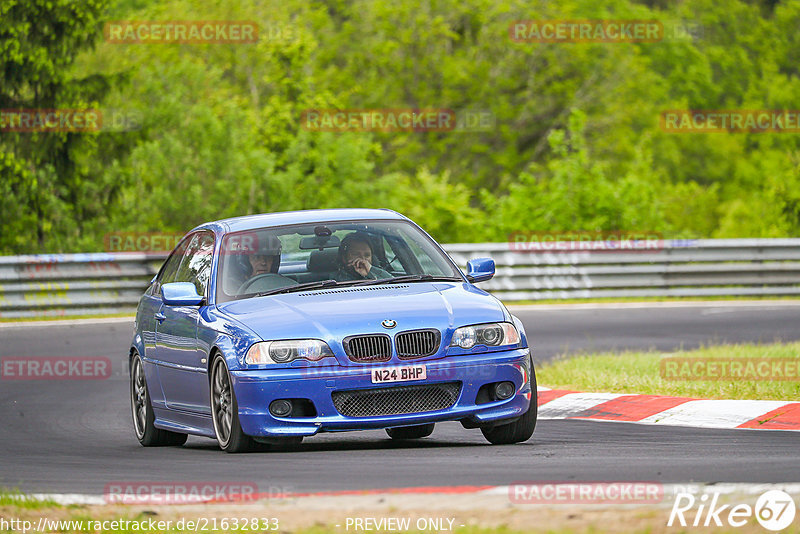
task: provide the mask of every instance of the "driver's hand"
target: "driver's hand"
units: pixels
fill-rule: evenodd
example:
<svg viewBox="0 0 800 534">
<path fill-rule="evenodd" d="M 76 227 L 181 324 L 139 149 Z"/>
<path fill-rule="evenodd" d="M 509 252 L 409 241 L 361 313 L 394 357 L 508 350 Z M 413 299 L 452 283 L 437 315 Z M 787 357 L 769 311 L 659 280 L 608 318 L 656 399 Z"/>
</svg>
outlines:
<svg viewBox="0 0 800 534">
<path fill-rule="evenodd" d="M 355 259 L 351 264 L 352 269 L 357 273 L 363 277 L 367 277 L 371 269 L 371 263 L 364 259 Z"/>
</svg>

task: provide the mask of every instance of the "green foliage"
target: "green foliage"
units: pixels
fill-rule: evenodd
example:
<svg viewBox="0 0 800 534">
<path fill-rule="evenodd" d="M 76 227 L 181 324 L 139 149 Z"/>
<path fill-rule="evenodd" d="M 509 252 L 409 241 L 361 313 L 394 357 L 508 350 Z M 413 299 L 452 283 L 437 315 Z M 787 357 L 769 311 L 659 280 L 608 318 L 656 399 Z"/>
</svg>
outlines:
<svg viewBox="0 0 800 534">
<path fill-rule="evenodd" d="M 372 0 L 231 0 L 220 4 L 189 0 L 116 0 L 107 6 L 99 2 L 5 0 L 0 7 L 0 108 L 98 107 L 120 110 L 139 118 L 133 129 L 86 134 L 0 132 L 0 253 L 100 249 L 105 231 L 184 231 L 204 221 L 241 214 L 327 207 L 388 207 L 409 215 L 442 242 L 503 241 L 514 230 L 655 230 L 674 237 L 766 237 L 799 235 L 800 229 L 800 135 L 784 133 L 678 134 L 661 131 L 658 114 L 667 109 L 797 109 L 800 98 L 800 35 L 800 2 L 778 3 L 771 9 L 741 0 L 646 4 L 628 0 L 569 0 L 555 4 L 533 4 L 519 0 L 398 0 L 389 4 Z M 475 131 L 413 132 L 321 132 L 304 129 L 300 118 L 306 109 L 441 108 L 490 112 L 495 125 Z M 700 26 L 698 35 L 671 37 L 659 43 L 517 43 L 508 38 L 509 24 L 519 19 L 662 19 L 669 30 L 679 21 Z M 260 26 L 260 40 L 250 44 L 116 44 L 102 40 L 102 23 L 109 21 L 249 20 Z"/>
<path fill-rule="evenodd" d="M 84 223 L 95 219 L 103 213 L 103 206 L 109 199 L 108 191 L 92 179 L 88 162 L 95 160 L 99 145 L 93 134 L 66 132 L 25 132 L 1 131 L 0 139 L 0 252 L 36 251 L 73 245 Z M 0 105 L 3 110 L 89 109 L 94 107 L 99 96 L 107 89 L 110 80 L 100 73 L 83 76 L 69 69 L 75 57 L 93 44 L 104 7 L 104 1 L 89 0 L 79 3 L 66 0 L 36 0 L 30 1 L 6 0 L 0 6 Z"/>
</svg>

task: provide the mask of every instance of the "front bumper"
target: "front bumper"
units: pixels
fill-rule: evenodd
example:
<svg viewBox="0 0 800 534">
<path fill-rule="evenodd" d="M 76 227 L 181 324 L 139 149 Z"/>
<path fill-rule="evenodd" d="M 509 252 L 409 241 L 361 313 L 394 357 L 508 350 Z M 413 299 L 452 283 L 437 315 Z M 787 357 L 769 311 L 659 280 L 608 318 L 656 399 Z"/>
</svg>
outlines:
<svg viewBox="0 0 800 534">
<path fill-rule="evenodd" d="M 310 436 L 322 432 L 372 429 L 459 420 L 469 427 L 520 416 L 529 410 L 531 395 L 529 376 L 531 363 L 529 348 L 505 351 L 446 357 L 436 360 L 394 362 L 372 365 L 317 367 L 263 370 L 242 370 L 230 372 L 239 408 L 239 420 L 245 434 L 258 437 Z M 454 404 L 448 408 L 436 411 L 364 417 L 346 417 L 337 410 L 332 397 L 334 391 L 435 384 L 447 382 L 460 382 L 460 392 Z M 380 384 L 372 384 L 370 370 L 376 366 L 382 367 L 418 364 L 426 364 L 427 376 L 426 380 Z M 274 417 L 267 409 L 274 399 L 309 399 L 315 406 L 317 413 L 316 417 Z M 509 380 L 516 385 L 516 393 L 509 399 L 476 404 L 479 389 L 485 384 Z"/>
</svg>

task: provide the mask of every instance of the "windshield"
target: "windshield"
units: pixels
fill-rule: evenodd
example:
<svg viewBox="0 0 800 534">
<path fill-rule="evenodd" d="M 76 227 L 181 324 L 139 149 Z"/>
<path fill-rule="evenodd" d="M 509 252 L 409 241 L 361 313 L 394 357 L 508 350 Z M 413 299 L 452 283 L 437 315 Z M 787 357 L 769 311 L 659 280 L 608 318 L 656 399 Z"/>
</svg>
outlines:
<svg viewBox="0 0 800 534">
<path fill-rule="evenodd" d="M 272 293 L 287 292 L 320 287 L 380 283 L 391 283 L 395 279 L 412 282 L 442 279 L 463 280 L 461 273 L 426 235 L 407 221 L 348 222 L 316 223 L 256 229 L 228 234 L 222 241 L 217 284 L 217 303 Z"/>
</svg>

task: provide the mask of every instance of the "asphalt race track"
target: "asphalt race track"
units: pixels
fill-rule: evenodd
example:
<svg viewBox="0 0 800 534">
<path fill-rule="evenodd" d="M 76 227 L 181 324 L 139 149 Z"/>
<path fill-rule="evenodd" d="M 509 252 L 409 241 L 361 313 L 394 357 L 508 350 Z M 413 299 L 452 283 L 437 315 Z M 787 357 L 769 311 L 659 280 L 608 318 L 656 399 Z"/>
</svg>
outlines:
<svg viewBox="0 0 800 534">
<path fill-rule="evenodd" d="M 390 441 L 383 431 L 326 434 L 311 438 L 292 450 L 240 455 L 224 455 L 210 439 L 191 438 L 183 448 L 144 449 L 136 442 L 130 420 L 127 371 L 124 362 L 133 322 L 116 320 L 91 324 L 0 327 L 0 357 L 73 356 L 109 356 L 114 363 L 111 379 L 80 381 L 0 381 L 0 486 L 34 492 L 102 494 L 106 483 L 126 481 L 228 481 L 255 482 L 261 492 L 300 492 L 418 486 L 503 485 L 518 481 L 636 480 L 670 482 L 796 482 L 800 432 L 696 429 L 585 421 L 540 421 L 533 438 L 525 444 L 498 447 L 488 445 L 478 430 L 465 430 L 457 423 L 440 424 L 432 436 L 418 443 L 404 444 Z M 656 349 L 665 351 L 711 343 L 788 341 L 800 339 L 800 306 L 791 302 L 757 304 L 728 302 L 717 304 L 680 306 L 655 304 L 645 307 L 546 308 L 513 310 L 524 322 L 538 361 L 563 353 L 616 349 Z"/>
</svg>

